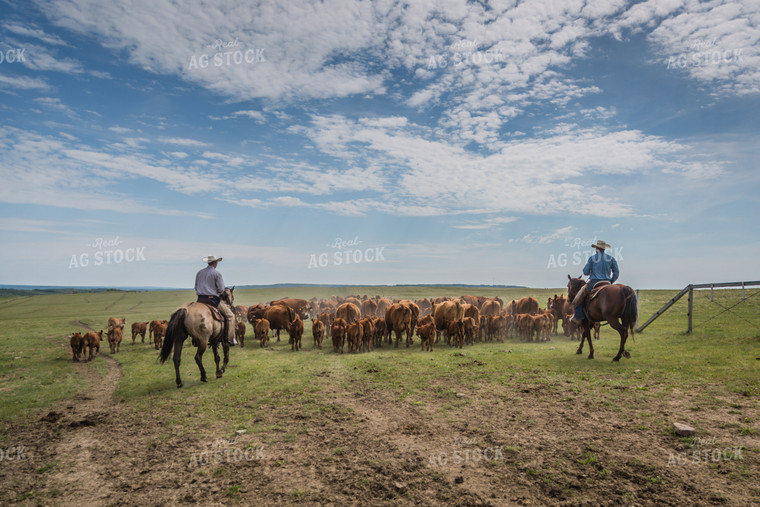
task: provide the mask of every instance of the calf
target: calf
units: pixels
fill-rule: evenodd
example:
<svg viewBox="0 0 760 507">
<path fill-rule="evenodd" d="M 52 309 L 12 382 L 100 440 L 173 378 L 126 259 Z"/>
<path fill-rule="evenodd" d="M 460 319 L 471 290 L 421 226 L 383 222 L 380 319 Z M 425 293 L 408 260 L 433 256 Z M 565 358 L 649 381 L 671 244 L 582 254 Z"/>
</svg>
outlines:
<svg viewBox="0 0 760 507">
<path fill-rule="evenodd" d="M 325 326 L 321 320 L 312 318 L 312 333 L 314 341 L 314 347 L 321 349 L 324 336 Z"/>
<path fill-rule="evenodd" d="M 254 331 L 255 339 L 260 341 L 260 347 L 266 347 L 268 342 L 269 325 L 269 321 L 266 319 L 256 319 L 254 325 Z"/>
<path fill-rule="evenodd" d="M 92 360 L 97 353 L 99 353 L 99 345 L 102 340 L 103 332 L 101 329 L 98 333 L 92 332 L 86 333 L 83 337 L 83 347 L 87 347 L 89 351 L 89 356 L 87 360 Z"/>
<path fill-rule="evenodd" d="M 149 341 L 149 343 L 153 343 L 155 339 L 154 336 L 155 331 L 158 325 L 162 324 L 166 324 L 169 322 L 166 320 L 155 320 L 151 321 L 148 327 Z"/>
<path fill-rule="evenodd" d="M 382 340 L 386 333 L 386 321 L 382 318 L 376 318 L 373 320 L 374 334 L 374 347 L 380 347 L 382 344 Z"/>
<path fill-rule="evenodd" d="M 346 330 L 346 337 L 348 344 L 349 352 L 359 352 L 363 337 L 363 326 L 358 322 L 354 322 L 349 324 Z"/>
<path fill-rule="evenodd" d="M 121 342 L 123 338 L 123 326 L 116 326 L 109 330 L 107 334 L 109 345 L 110 350 L 111 354 L 117 353 L 119 350 Z"/>
<path fill-rule="evenodd" d="M 301 347 L 303 331 L 304 331 L 304 326 L 303 322 L 300 317 L 296 315 L 294 320 L 290 324 L 288 330 L 292 347 L 292 351 L 298 351 Z"/>
<path fill-rule="evenodd" d="M 245 321 L 238 321 L 235 326 L 235 338 L 239 343 L 241 347 L 244 347 L 244 342 L 246 331 Z"/>
<path fill-rule="evenodd" d="M 160 350 L 162 345 L 163 339 L 165 337 L 168 327 L 167 321 L 161 321 L 156 324 L 153 332 L 154 342 L 154 346 L 156 350 Z"/>
<path fill-rule="evenodd" d="M 79 361 L 80 357 L 85 346 L 84 339 L 81 333 L 77 332 L 72 334 L 70 338 L 70 344 L 72 352 L 73 357 L 72 361 Z M 86 358 L 86 352 L 85 354 L 85 360 Z"/>
<path fill-rule="evenodd" d="M 418 327 L 416 331 L 421 340 L 421 350 L 424 351 L 428 350 L 432 352 L 435 339 L 436 335 L 436 327 L 434 322 L 430 322 Z"/>
<path fill-rule="evenodd" d="M 341 318 L 336 318 L 333 322 L 331 329 L 331 335 L 333 343 L 334 350 L 337 354 L 337 352 L 343 353 L 344 343 L 345 341 L 347 324 L 345 320 Z"/>
<path fill-rule="evenodd" d="M 144 343 L 145 341 L 145 336 L 147 329 L 147 322 L 135 322 L 131 325 L 132 339 L 132 345 L 134 345 L 136 340 L 136 336 L 140 335 L 142 339 L 141 342 Z"/>
<path fill-rule="evenodd" d="M 465 317 L 464 321 L 464 331 L 465 339 L 466 343 L 470 345 L 474 345 L 476 338 L 478 334 L 478 325 L 476 321 L 473 317 Z"/>
<path fill-rule="evenodd" d="M 361 348 L 367 351 L 373 351 L 373 342 L 375 331 L 373 323 L 372 318 L 364 318 L 359 321 L 363 328 L 362 331 L 362 335 Z"/>
<path fill-rule="evenodd" d="M 454 347 L 462 348 L 463 343 L 464 339 L 464 324 L 462 320 L 457 320 L 449 322 L 446 339 L 447 339 L 447 343 L 451 344 Z"/>
</svg>

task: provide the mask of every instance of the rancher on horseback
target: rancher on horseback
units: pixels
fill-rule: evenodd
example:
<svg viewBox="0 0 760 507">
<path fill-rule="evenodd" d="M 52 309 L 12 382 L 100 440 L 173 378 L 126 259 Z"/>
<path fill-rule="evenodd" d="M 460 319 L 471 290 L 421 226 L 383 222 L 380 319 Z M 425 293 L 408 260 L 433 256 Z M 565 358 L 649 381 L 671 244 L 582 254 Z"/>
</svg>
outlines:
<svg viewBox="0 0 760 507">
<path fill-rule="evenodd" d="M 583 270 L 583 274 L 590 277 L 588 283 L 581 289 L 573 302 L 575 306 L 575 312 L 571 321 L 575 324 L 580 325 L 584 318 L 583 302 L 586 294 L 590 294 L 595 285 L 601 281 L 607 281 L 613 283 L 619 278 L 619 268 L 616 260 L 609 254 L 604 251 L 612 247 L 604 241 L 598 240 L 596 244 L 591 245 L 596 251 L 588 260 Z"/>
<path fill-rule="evenodd" d="M 219 297 L 225 292 L 225 285 L 221 274 L 216 268 L 218 263 L 224 259 L 211 255 L 202 259 L 207 263 L 207 267 L 201 270 L 196 274 L 195 285 L 195 289 L 197 296 L 197 301 L 203 303 L 216 307 L 223 315 L 226 322 L 227 333 L 226 340 L 228 344 L 232 346 L 237 343 L 234 336 L 235 326 L 235 318 L 232 309 Z"/>
</svg>

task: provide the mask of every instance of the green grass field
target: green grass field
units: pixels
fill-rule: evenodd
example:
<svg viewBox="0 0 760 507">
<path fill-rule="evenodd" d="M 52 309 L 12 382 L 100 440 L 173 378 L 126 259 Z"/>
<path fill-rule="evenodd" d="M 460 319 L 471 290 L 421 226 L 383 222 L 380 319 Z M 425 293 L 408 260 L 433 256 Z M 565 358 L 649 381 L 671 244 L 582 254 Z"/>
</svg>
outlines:
<svg viewBox="0 0 760 507">
<path fill-rule="evenodd" d="M 177 431 L 192 433 L 212 430 L 224 436 L 243 430 L 271 446 L 302 442 L 312 426 L 292 425 L 291 416 L 313 420 L 356 411 L 340 403 L 347 392 L 420 413 L 442 425 L 460 425 L 463 411 L 488 412 L 511 404 L 562 407 L 580 406 L 610 414 L 642 436 L 672 437 L 673 412 L 658 407 L 679 405 L 685 393 L 689 393 L 679 417 L 705 433 L 716 426 L 727 432 L 726 444 L 743 446 L 746 460 L 736 465 L 736 481 L 757 468 L 758 400 L 760 396 L 760 296 L 748 290 L 748 299 L 722 314 L 718 313 L 741 300 L 741 291 L 717 291 L 712 303 L 708 292 L 695 294 L 694 333 L 686 334 L 686 298 L 628 343 L 631 358 L 610 362 L 618 347 L 617 334 L 603 326 L 594 361 L 574 353 L 578 344 L 559 334 L 546 343 L 524 343 L 516 340 L 467 346 L 460 351 L 442 344 L 432 353 L 421 353 L 418 339 L 413 347 L 395 349 L 387 345 L 371 353 L 335 355 L 326 339 L 322 350 L 313 349 L 310 323 L 306 323 L 302 352 L 291 353 L 285 332 L 280 343 L 271 340 L 269 348 L 260 349 L 249 326 L 246 348 L 232 347 L 230 366 L 222 379 L 214 379 L 212 351 L 203 356 L 210 382 L 202 384 L 193 357 L 195 350 L 187 341 L 182 359 L 183 390 L 175 387 L 173 365 L 157 363 L 157 351 L 145 344 L 131 345 L 130 322 L 167 318 L 176 307 L 193 297 L 192 291 L 78 294 L 6 298 L 0 301 L 0 389 L 2 393 L 0 445 L 11 442 L 14 426 L 32 423 L 52 407 L 73 399 L 88 388 L 71 359 L 67 338 L 73 331 L 105 329 L 108 317 L 126 317 L 125 339 L 116 358 L 123 374 L 113 395 L 133 413 L 142 414 L 159 425 L 159 439 L 170 439 Z M 278 298 L 362 294 L 412 298 L 463 295 L 462 288 L 384 287 L 338 289 L 236 290 L 236 303 L 248 305 Z M 511 299 L 531 294 L 545 307 L 547 299 L 562 289 L 484 289 L 474 293 Z M 639 310 L 641 323 L 678 291 L 642 291 Z M 536 480 L 563 485 L 560 490 L 573 490 L 555 477 L 565 466 L 559 462 L 551 480 L 540 474 Z M 103 376 L 108 368 L 102 356 L 85 366 Z M 598 459 L 600 451 L 579 446 L 576 453 Z M 526 429 L 536 424 L 536 414 L 522 416 Z M 585 466 L 594 461 L 588 457 L 577 460 Z M 317 501 L 306 487 L 304 497 Z M 108 354 L 107 343 L 101 346 L 101 354 Z M 344 448 L 336 446 L 331 452 L 341 454 Z"/>
</svg>

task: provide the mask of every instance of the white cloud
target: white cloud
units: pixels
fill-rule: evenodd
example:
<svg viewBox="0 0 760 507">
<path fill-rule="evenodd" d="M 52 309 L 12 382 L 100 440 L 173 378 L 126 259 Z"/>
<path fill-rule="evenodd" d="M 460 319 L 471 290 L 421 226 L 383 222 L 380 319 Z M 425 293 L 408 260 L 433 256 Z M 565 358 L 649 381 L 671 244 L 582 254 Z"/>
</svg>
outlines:
<svg viewBox="0 0 760 507">
<path fill-rule="evenodd" d="M 0 88 L 4 87 L 7 88 L 15 88 L 25 90 L 33 90 L 31 89 L 46 90 L 50 88 L 50 87 L 45 81 L 39 78 L 32 78 L 24 76 L 14 77 L 0 74 Z"/>
<path fill-rule="evenodd" d="M 173 144 L 182 146 L 197 147 L 205 147 L 210 146 L 210 143 L 205 142 L 193 139 L 184 138 L 168 137 L 159 137 L 157 140 L 158 142 L 168 144 Z"/>
</svg>

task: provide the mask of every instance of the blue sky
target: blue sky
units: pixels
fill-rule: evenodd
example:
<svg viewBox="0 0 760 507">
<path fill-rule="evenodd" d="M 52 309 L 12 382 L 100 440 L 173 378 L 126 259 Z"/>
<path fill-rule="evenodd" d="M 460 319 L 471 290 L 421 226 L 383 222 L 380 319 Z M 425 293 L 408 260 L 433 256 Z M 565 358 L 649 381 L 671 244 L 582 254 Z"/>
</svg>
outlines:
<svg viewBox="0 0 760 507">
<path fill-rule="evenodd" d="M 594 239 L 610 242 L 622 268 L 621 282 L 640 288 L 676 288 L 690 283 L 757 279 L 759 190 L 760 12 L 756 2 L 625 1 L 443 1 L 205 2 L 61 0 L 1 3 L 0 38 L 0 237 L 7 260 L 0 268 L 0 283 L 17 284 L 190 287 L 205 255 L 224 256 L 220 268 L 228 285 L 290 282 L 356 284 L 436 283 L 517 284 L 538 287 L 564 287 L 567 274 L 578 276 Z"/>
</svg>

